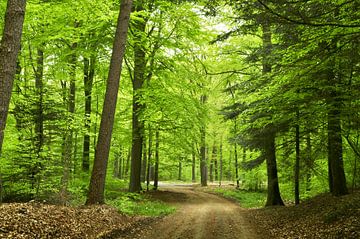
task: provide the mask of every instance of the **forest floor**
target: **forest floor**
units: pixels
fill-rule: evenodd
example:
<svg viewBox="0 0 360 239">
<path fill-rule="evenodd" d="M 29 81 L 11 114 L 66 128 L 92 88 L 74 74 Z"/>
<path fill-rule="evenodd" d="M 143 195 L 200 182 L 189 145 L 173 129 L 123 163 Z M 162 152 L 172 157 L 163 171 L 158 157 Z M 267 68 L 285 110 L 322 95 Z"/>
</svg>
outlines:
<svg viewBox="0 0 360 239">
<path fill-rule="evenodd" d="M 161 217 L 145 217 L 137 216 L 131 217 L 117 213 L 116 209 L 104 205 L 88 207 L 69 207 L 43 204 L 34 202 L 4 204 L 0 205 L 0 238 L 38 238 L 81 239 L 85 238 L 140 239 L 187 239 L 191 238 L 222 239 L 249 238 L 253 239 L 272 238 L 360 238 L 360 191 L 341 197 L 333 197 L 327 193 L 308 200 L 297 206 L 275 207 L 256 209 L 243 209 L 236 202 L 205 191 L 197 187 L 187 186 L 163 187 L 158 192 L 151 191 L 147 194 L 153 198 L 178 207 L 177 211 L 173 214 Z"/>
</svg>

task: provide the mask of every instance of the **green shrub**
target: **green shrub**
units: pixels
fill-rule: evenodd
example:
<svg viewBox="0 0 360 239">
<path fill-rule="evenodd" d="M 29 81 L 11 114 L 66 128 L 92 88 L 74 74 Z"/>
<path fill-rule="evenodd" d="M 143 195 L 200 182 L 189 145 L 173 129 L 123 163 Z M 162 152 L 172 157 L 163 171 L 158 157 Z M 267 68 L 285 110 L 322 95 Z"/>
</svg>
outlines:
<svg viewBox="0 0 360 239">
<path fill-rule="evenodd" d="M 164 203 L 157 201 L 152 201 L 140 194 L 132 193 L 123 193 L 123 195 L 117 198 L 106 202 L 116 208 L 121 212 L 128 215 L 133 215 L 156 216 L 160 216 L 169 214 L 174 212 L 175 208 L 167 205 Z"/>
</svg>

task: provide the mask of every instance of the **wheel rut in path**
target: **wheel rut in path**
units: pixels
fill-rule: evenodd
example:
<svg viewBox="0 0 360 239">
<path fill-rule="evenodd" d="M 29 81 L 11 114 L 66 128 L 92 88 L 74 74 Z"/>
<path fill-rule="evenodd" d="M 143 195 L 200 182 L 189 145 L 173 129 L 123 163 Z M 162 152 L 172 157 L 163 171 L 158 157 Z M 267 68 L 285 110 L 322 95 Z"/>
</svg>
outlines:
<svg viewBox="0 0 360 239">
<path fill-rule="evenodd" d="M 236 203 L 216 195 L 203 192 L 190 187 L 167 187 L 161 192 L 163 195 L 161 199 L 177 207 L 177 212 L 171 215 L 162 218 L 141 228 L 136 229 L 134 234 L 125 236 L 119 238 L 158 239 L 261 239 L 270 237 L 259 234 L 255 226 L 248 222 L 244 216 L 246 209 L 242 209 Z"/>
</svg>

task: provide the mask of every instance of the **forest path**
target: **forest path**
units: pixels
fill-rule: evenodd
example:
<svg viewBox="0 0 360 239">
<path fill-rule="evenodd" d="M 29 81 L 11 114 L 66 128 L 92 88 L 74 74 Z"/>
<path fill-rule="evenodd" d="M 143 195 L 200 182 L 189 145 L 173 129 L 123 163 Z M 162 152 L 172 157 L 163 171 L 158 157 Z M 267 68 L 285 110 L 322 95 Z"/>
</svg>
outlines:
<svg viewBox="0 0 360 239">
<path fill-rule="evenodd" d="M 270 238 L 263 235 L 259 235 L 256 231 L 256 227 L 246 220 L 244 216 L 245 209 L 240 208 L 239 205 L 219 196 L 197 190 L 193 187 L 177 186 L 171 187 L 164 187 L 157 193 L 152 194 L 154 197 L 177 207 L 177 212 L 171 215 L 161 218 L 154 222 L 142 228 L 137 229 L 136 235 L 132 234 L 121 238 L 158 239 L 232 239 L 251 239 Z"/>
</svg>

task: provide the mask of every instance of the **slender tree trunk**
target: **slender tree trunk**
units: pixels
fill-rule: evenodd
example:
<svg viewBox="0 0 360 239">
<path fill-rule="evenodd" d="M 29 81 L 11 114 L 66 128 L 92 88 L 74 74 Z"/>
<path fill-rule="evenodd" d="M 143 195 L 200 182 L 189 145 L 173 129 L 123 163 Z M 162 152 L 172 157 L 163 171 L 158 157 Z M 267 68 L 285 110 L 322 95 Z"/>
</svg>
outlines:
<svg viewBox="0 0 360 239">
<path fill-rule="evenodd" d="M 237 143 L 235 143 L 234 146 L 234 150 L 235 166 L 235 172 L 236 184 L 236 188 L 239 189 L 240 187 L 239 175 L 238 162 L 238 156 L 237 147 Z"/>
<path fill-rule="evenodd" d="M 181 181 L 182 179 L 182 160 L 184 159 L 180 158 L 178 164 L 178 180 Z"/>
<path fill-rule="evenodd" d="M 192 181 L 193 183 L 196 182 L 196 160 L 195 149 L 193 149 L 192 154 Z"/>
<path fill-rule="evenodd" d="M 127 155 L 125 168 L 124 175 L 126 178 L 129 176 L 130 163 L 131 159 L 131 147 L 129 147 Z"/>
<path fill-rule="evenodd" d="M 214 169 L 214 177 L 215 181 L 218 181 L 219 180 L 218 169 L 218 164 L 217 155 L 218 151 L 217 153 L 217 147 L 215 143 L 213 146 L 213 153 Z"/>
<path fill-rule="evenodd" d="M 220 146 L 219 152 L 220 156 L 219 154 L 220 160 L 220 167 L 219 171 L 220 169 L 219 181 L 219 185 L 220 187 L 222 183 L 223 173 L 223 148 L 222 139 L 221 137 Z"/>
<path fill-rule="evenodd" d="M 64 204 L 67 199 L 67 194 L 68 184 L 70 179 L 71 163 L 73 156 L 73 130 L 72 126 L 74 122 L 75 112 L 75 99 L 76 85 L 75 80 L 76 82 L 76 64 L 77 58 L 76 53 L 77 43 L 73 43 L 71 47 L 72 52 L 70 56 L 69 67 L 70 65 L 70 85 L 68 99 L 68 111 L 70 118 L 64 137 L 63 160 L 63 174 L 61 180 L 61 186 L 60 195 L 64 201 L 63 202 Z M 75 23 L 75 27 L 78 25 Z"/>
<path fill-rule="evenodd" d="M 308 193 L 311 189 L 311 171 L 313 167 L 312 150 L 311 140 L 311 136 L 309 132 L 307 135 L 306 142 L 306 151 L 307 155 L 306 156 L 307 160 L 306 171 L 307 169 L 306 176 L 306 190 Z"/>
<path fill-rule="evenodd" d="M 147 165 L 145 166 L 146 170 L 146 178 L 147 186 L 147 190 L 149 190 L 150 182 L 150 176 L 151 170 L 150 172 L 151 167 L 152 155 L 152 131 L 150 127 L 149 126 L 149 131 L 148 152 L 148 156 Z"/>
<path fill-rule="evenodd" d="M 211 158 L 210 158 L 209 173 L 209 180 L 210 182 L 214 182 L 214 172 L 213 174 L 214 170 L 214 161 L 213 154 Z"/>
<path fill-rule="evenodd" d="M 147 20 L 144 18 L 134 21 L 134 31 L 133 35 L 134 39 L 134 68 L 133 89 L 133 99 L 132 128 L 132 150 L 131 167 L 129 189 L 130 192 L 139 192 L 141 189 L 141 160 L 142 154 L 143 138 L 144 122 L 140 118 L 140 114 L 143 109 L 143 105 L 139 102 L 140 98 L 141 90 L 143 86 L 145 79 L 146 57 L 145 50 L 143 44 L 146 27 Z M 139 2 L 135 9 L 138 11 L 142 11 L 143 9 Z"/>
<path fill-rule="evenodd" d="M 35 118 L 35 128 L 36 140 L 35 144 L 36 148 L 36 154 L 38 159 L 40 159 L 42 150 L 43 149 L 44 139 L 44 111 L 43 106 L 44 86 L 43 81 L 44 59 L 44 53 L 42 48 L 37 49 L 37 55 L 35 75 L 35 81 L 36 95 L 39 97 L 37 101 L 37 110 Z M 43 44 L 42 47 L 44 46 Z"/>
<path fill-rule="evenodd" d="M 283 201 L 280 194 L 277 169 L 275 141 L 276 133 L 272 124 L 267 127 L 267 136 L 264 143 L 264 148 L 266 160 L 268 181 L 267 198 L 266 206 L 280 205 L 284 205 Z M 263 67 L 262 71 L 263 75 L 271 73 L 272 68 L 271 63 L 267 56 L 271 54 L 272 47 L 271 36 L 271 28 L 269 22 L 263 22 L 262 25 L 262 40 L 264 51 L 262 66 Z"/>
<path fill-rule="evenodd" d="M 144 137 L 143 148 L 143 155 L 142 159 L 141 174 L 141 182 L 145 183 L 144 182 L 146 181 L 146 177 L 147 161 L 147 154 L 146 141 Z"/>
<path fill-rule="evenodd" d="M 85 132 L 83 140 L 83 148 L 82 165 L 82 169 L 85 173 L 89 171 L 90 159 L 90 139 L 91 117 L 91 112 L 92 92 L 93 84 L 95 73 L 95 68 L 96 56 L 93 54 L 90 59 L 90 61 L 88 58 L 84 58 L 84 91 L 85 101 L 84 122 Z"/>
<path fill-rule="evenodd" d="M 201 182 L 201 186 L 207 186 L 207 169 L 206 150 L 206 129 L 205 122 L 203 126 L 202 124 L 200 135 L 201 133 L 200 152 L 201 157 L 200 164 L 200 170 Z M 201 98 L 201 103 L 204 104 L 206 103 L 207 98 L 204 94 Z"/>
<path fill-rule="evenodd" d="M 119 172 L 120 164 L 118 156 L 116 156 L 115 160 L 114 158 L 113 177 L 115 178 L 119 178 Z"/>
<path fill-rule="evenodd" d="M 229 181 L 233 181 L 232 174 L 232 153 L 233 153 L 231 149 L 230 148 L 229 159 L 228 167 L 227 176 L 227 180 Z"/>
<path fill-rule="evenodd" d="M 17 56 L 20 49 L 21 38 L 23 26 L 25 12 L 26 6 L 26 0 L 8 0 L 5 15 L 3 34 L 0 44 L 0 154 L 1 156 L 4 134 L 9 107 L 12 90 L 16 69 Z"/>
<path fill-rule="evenodd" d="M 236 184 L 236 188 L 239 189 L 240 187 L 239 174 L 238 159 L 237 144 L 235 141 L 234 146 L 234 150 L 235 166 L 235 170 Z M 236 136 L 237 133 L 237 121 L 238 120 L 234 119 L 234 130 Z"/>
<path fill-rule="evenodd" d="M 155 154 L 155 161 L 154 178 L 154 190 L 156 190 L 158 189 L 159 173 L 159 149 L 160 137 L 160 133 L 158 129 L 157 129 L 156 133 L 156 137 Z"/>
<path fill-rule="evenodd" d="M 106 90 L 104 103 L 101 120 L 99 136 L 97 143 L 93 168 L 90 182 L 89 191 L 86 204 L 104 203 L 104 195 L 106 172 L 111 140 L 115 111 L 122 67 L 122 62 L 125 52 L 129 20 L 132 4 L 132 0 L 121 0 L 120 10 L 114 42 Z"/>
<path fill-rule="evenodd" d="M 294 175 L 295 177 L 294 184 L 295 188 L 294 189 L 295 203 L 297 206 L 300 202 L 299 184 L 300 170 L 300 127 L 298 123 L 297 123 L 295 127 L 296 133 L 295 137 L 296 147 L 296 155 L 295 166 L 294 171 L 295 171 Z M 299 110 L 297 110 L 297 118 L 299 121 Z"/>
</svg>

